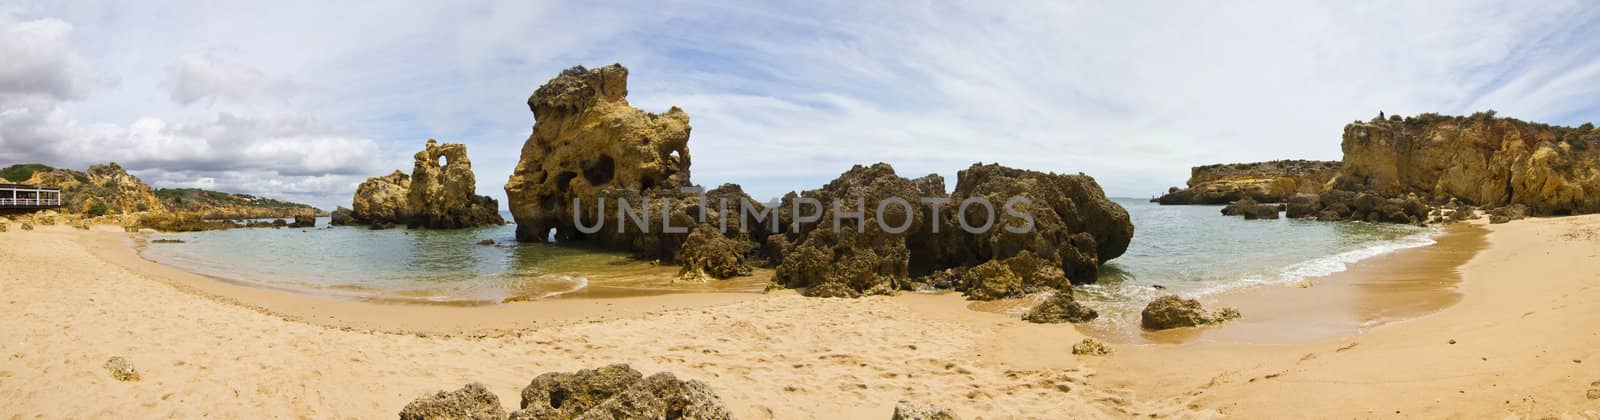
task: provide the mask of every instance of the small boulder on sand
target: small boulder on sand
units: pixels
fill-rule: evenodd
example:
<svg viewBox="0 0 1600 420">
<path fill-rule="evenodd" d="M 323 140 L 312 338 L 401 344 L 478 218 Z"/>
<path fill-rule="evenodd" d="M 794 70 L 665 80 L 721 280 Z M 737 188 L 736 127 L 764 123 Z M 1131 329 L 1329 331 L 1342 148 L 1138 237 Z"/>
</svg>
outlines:
<svg viewBox="0 0 1600 420">
<path fill-rule="evenodd" d="M 646 378 L 626 364 L 617 364 L 595 369 L 587 369 L 572 373 L 549 372 L 536 378 L 522 392 L 521 410 L 511 414 L 511 419 L 593 419 L 638 418 L 730 419 L 731 415 L 719 397 L 703 382 L 691 380 L 680 380 L 670 373 L 659 373 Z"/>
<path fill-rule="evenodd" d="M 31 223 L 26 222 L 22 222 L 24 223 L 21 223 L 21 229 L 25 231 L 31 231 L 35 228 L 34 227 Z"/>
<path fill-rule="evenodd" d="M 1240 314 L 1235 308 L 1226 308 L 1213 312 L 1209 312 L 1203 309 L 1198 301 L 1191 299 L 1182 299 L 1175 295 L 1167 295 L 1152 301 L 1141 313 L 1141 326 L 1147 330 L 1162 330 L 1174 328 L 1202 326 L 1215 324 L 1238 318 Z"/>
<path fill-rule="evenodd" d="M 1081 341 L 1072 347 L 1072 354 L 1077 355 L 1082 355 L 1103 356 L 1112 354 L 1112 349 L 1105 344 L 1092 338 L 1086 338 Z"/>
<path fill-rule="evenodd" d="M 498 397 L 479 383 L 473 382 L 455 391 L 440 391 L 435 394 L 417 399 L 406 406 L 399 414 L 401 420 L 421 420 L 444 419 L 499 420 L 507 417 Z"/>
<path fill-rule="evenodd" d="M 130 381 L 138 381 L 142 378 L 131 363 L 122 357 L 118 356 L 113 356 L 103 365 L 116 380 L 125 382 Z"/>
<path fill-rule="evenodd" d="M 1024 320 L 1036 323 L 1079 323 L 1091 321 L 1098 317 L 1097 312 L 1074 300 L 1070 291 L 1061 291 L 1056 293 L 1042 303 L 1032 309 L 1024 316 Z"/>
<path fill-rule="evenodd" d="M 950 410 L 946 408 L 933 405 L 928 405 L 906 400 L 899 400 L 896 405 L 892 420 L 955 420 L 959 418 Z"/>
</svg>

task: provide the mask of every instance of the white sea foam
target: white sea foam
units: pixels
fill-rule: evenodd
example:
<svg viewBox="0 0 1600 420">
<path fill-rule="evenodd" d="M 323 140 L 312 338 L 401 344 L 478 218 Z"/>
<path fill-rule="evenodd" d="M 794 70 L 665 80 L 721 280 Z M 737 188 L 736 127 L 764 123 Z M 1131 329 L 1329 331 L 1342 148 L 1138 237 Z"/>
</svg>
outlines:
<svg viewBox="0 0 1600 420">
<path fill-rule="evenodd" d="M 1401 250 L 1428 246 L 1438 243 L 1434 239 L 1442 230 L 1430 229 L 1425 231 L 1395 239 L 1368 244 L 1363 247 L 1305 261 L 1290 265 L 1269 276 L 1247 276 L 1236 281 L 1219 284 L 1200 289 L 1196 294 L 1202 296 L 1261 285 L 1274 285 L 1295 284 L 1306 279 L 1325 276 L 1346 271 L 1350 265 L 1366 259 Z"/>
</svg>

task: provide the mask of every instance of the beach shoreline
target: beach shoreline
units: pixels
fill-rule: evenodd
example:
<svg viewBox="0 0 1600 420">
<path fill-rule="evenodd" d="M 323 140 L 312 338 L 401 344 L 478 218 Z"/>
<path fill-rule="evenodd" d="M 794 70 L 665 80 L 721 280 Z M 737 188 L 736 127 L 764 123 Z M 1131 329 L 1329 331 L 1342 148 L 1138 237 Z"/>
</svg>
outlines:
<svg viewBox="0 0 1600 420">
<path fill-rule="evenodd" d="M 480 308 L 345 302 L 222 282 L 143 260 L 128 246 L 126 234 L 103 226 L 87 233 L 56 225 L 10 234 L 0 244 L 0 261 L 15 268 L 0 278 L 8 295 L 0 317 L 0 396 L 7 414 L 22 416 L 231 416 L 390 417 L 412 398 L 472 381 L 483 382 L 513 408 L 522 385 L 540 373 L 628 362 L 643 372 L 668 371 L 711 384 L 738 418 L 885 418 L 899 399 L 936 401 L 969 418 L 1078 416 L 1108 418 L 1245 416 L 1367 417 L 1397 413 L 1403 416 L 1595 416 L 1600 405 L 1584 394 L 1600 376 L 1594 369 L 1600 334 L 1573 326 L 1600 325 L 1600 314 L 1585 306 L 1600 295 L 1600 216 L 1573 216 L 1480 227 L 1484 245 L 1459 267 L 1460 280 L 1440 287 L 1459 292 L 1459 300 L 1402 322 L 1384 322 L 1358 333 L 1269 344 L 1190 339 L 1184 344 L 1113 344 L 1114 354 L 1102 357 L 1072 355 L 1069 347 L 1088 336 L 1072 326 L 1030 324 L 1005 315 L 975 311 L 957 294 L 919 294 L 853 299 L 806 298 L 787 290 L 765 293 L 696 293 L 604 299 L 553 299 Z M 142 369 L 144 382 L 117 383 L 99 367 L 112 354 L 126 357 Z M 1346 275 L 1401 266 L 1416 257 L 1403 251 L 1355 264 Z M 1372 285 L 1323 279 L 1308 289 L 1281 288 L 1309 295 Z M 1274 298 L 1223 297 L 1211 304 Z"/>
</svg>

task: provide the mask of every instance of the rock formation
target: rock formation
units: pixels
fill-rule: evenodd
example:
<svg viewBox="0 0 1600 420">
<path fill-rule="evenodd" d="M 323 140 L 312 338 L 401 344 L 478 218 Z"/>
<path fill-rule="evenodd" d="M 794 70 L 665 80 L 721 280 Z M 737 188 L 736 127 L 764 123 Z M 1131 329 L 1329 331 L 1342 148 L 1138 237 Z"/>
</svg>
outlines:
<svg viewBox="0 0 1600 420">
<path fill-rule="evenodd" d="M 1244 216 L 1245 220 L 1275 219 L 1279 219 L 1279 206 L 1267 204 L 1259 204 L 1253 199 L 1247 196 L 1233 203 L 1226 206 L 1221 210 L 1221 214 L 1228 216 Z"/>
<path fill-rule="evenodd" d="M 63 212 L 94 217 L 109 214 L 127 214 L 139 212 L 163 212 L 167 211 L 150 186 L 128 173 L 117 162 L 91 165 L 86 173 L 36 164 L 17 165 L 0 170 L 13 176 L 26 175 L 22 184 L 56 187 L 62 190 Z"/>
<path fill-rule="evenodd" d="M 690 128 L 688 115 L 675 106 L 662 114 L 649 113 L 630 106 L 626 100 L 628 70 L 619 64 L 593 69 L 577 67 L 566 70 L 537 89 L 527 102 L 535 117 L 533 132 L 524 144 L 521 158 L 506 186 L 510 209 L 517 224 L 517 238 L 522 241 L 545 241 L 551 229 L 563 240 L 585 236 L 577 230 L 573 220 L 574 199 L 582 200 L 586 207 L 593 206 L 603 189 L 613 187 L 635 192 L 657 189 L 673 190 L 689 185 L 690 156 L 688 146 Z"/>
<path fill-rule="evenodd" d="M 387 176 L 371 177 L 359 185 L 352 201 L 353 212 L 351 216 L 354 224 L 393 223 L 406 224 L 411 218 L 411 210 L 408 201 L 408 192 L 410 188 L 410 176 L 397 170 Z"/>
<path fill-rule="evenodd" d="M 1452 198 L 1480 207 L 1493 208 L 1513 204 L 1525 204 L 1534 216 L 1600 212 L 1600 133 L 1590 123 L 1580 127 L 1559 127 L 1495 117 L 1491 111 L 1467 117 L 1452 117 L 1429 113 L 1411 118 L 1391 117 L 1346 125 L 1341 146 L 1344 153 L 1343 172 L 1334 182 L 1334 188 L 1354 192 L 1368 192 L 1384 198 L 1403 198 L 1413 194 L 1425 202 L 1442 203 Z"/>
<path fill-rule="evenodd" d="M 1093 282 L 1100 264 L 1123 253 L 1133 232 L 1126 211 L 1108 199 L 1092 178 L 1082 175 L 1060 175 L 979 164 L 961 172 L 955 193 L 946 193 L 942 177 L 902 178 L 887 163 L 855 167 L 821 188 L 787 195 L 776 209 L 757 202 L 731 183 L 698 195 L 682 188 L 691 187 L 688 115 L 676 107 L 663 114 L 651 114 L 627 105 L 626 69 L 616 65 L 591 70 L 580 67 L 567 70 L 537 89 L 527 103 L 537 119 L 506 189 L 521 241 L 584 241 L 633 252 L 640 257 L 683 264 L 680 278 L 697 281 L 746 274 L 760 262 L 776 266 L 775 280 L 782 286 L 801 288 L 810 296 L 856 296 L 887 293 L 932 284 L 956 288 L 982 299 L 1015 296 L 1043 288 L 1070 288 L 1068 281 Z M 989 268 L 963 279 L 967 268 L 1000 260 L 1011 277 L 989 277 Z M 962 221 L 986 227 L 978 234 L 964 232 Z M 969 199 L 986 199 L 991 207 L 959 205 Z M 924 199 L 943 199 L 949 202 L 930 209 Z M 648 222 L 648 231 L 633 220 Z M 943 277 L 913 280 L 938 273 Z"/>
<path fill-rule="evenodd" d="M 1299 193 L 1319 193 L 1339 173 L 1340 161 L 1279 160 L 1266 162 L 1209 165 L 1193 167 L 1186 188 L 1174 187 L 1156 200 L 1161 204 L 1227 204 L 1247 197 L 1261 203 L 1280 203 Z"/>
<path fill-rule="evenodd" d="M 1080 323 L 1092 321 L 1098 317 L 1098 313 L 1094 310 L 1074 301 L 1070 291 L 1059 291 L 1024 315 L 1023 319 L 1030 322 L 1039 323 Z"/>
<path fill-rule="evenodd" d="M 536 378 L 522 391 L 521 410 L 511 414 L 510 419 L 602 419 L 635 418 L 668 419 L 673 418 L 696 419 L 730 419 L 731 415 L 719 397 L 704 382 L 680 380 L 670 373 L 662 372 L 647 378 L 627 365 L 618 364 L 595 369 L 581 370 L 575 373 L 546 373 Z"/>
<path fill-rule="evenodd" d="M 408 420 L 460 419 L 465 420 L 502 420 L 508 418 L 498 397 L 479 383 L 473 382 L 455 391 L 440 391 L 436 394 L 418 399 L 408 404 L 399 414 L 399 419 Z"/>
<path fill-rule="evenodd" d="M 410 175 L 397 171 L 386 176 L 370 178 L 359 186 L 352 201 L 354 209 L 347 214 L 340 214 L 341 224 L 367 224 L 379 227 L 392 224 L 442 229 L 451 229 L 503 224 L 505 220 L 498 214 L 498 202 L 490 197 L 476 195 L 476 181 L 464 145 L 451 143 L 440 144 L 429 138 L 424 149 L 415 155 L 413 171 Z"/>
<path fill-rule="evenodd" d="M 1150 302 L 1141 313 L 1141 327 L 1147 330 L 1162 330 L 1174 328 L 1202 326 L 1215 324 L 1238 318 L 1240 314 L 1234 308 L 1224 308 L 1213 312 L 1209 312 L 1203 309 L 1198 301 L 1191 299 L 1182 299 L 1175 295 L 1167 295 Z"/>
</svg>

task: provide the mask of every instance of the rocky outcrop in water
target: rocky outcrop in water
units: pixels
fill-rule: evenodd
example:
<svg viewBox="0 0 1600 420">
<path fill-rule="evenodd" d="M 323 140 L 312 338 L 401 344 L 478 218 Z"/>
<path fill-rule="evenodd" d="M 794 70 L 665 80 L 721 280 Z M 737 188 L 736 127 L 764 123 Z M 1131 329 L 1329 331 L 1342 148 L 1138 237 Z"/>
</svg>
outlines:
<svg viewBox="0 0 1600 420">
<path fill-rule="evenodd" d="M 1260 204 L 1248 196 L 1236 202 L 1223 207 L 1220 214 L 1227 216 L 1243 216 L 1246 220 L 1279 219 L 1279 206 L 1268 204 Z"/>
<path fill-rule="evenodd" d="M 452 143 L 440 144 L 429 138 L 424 149 L 414 155 L 414 165 L 406 198 L 411 217 L 407 224 L 421 227 L 451 229 L 504 224 L 504 219 L 498 214 L 498 202 L 491 197 L 476 195 L 476 180 L 464 145 Z"/>
<path fill-rule="evenodd" d="M 1589 123 L 1575 129 L 1494 117 L 1491 111 L 1461 118 L 1426 113 L 1412 118 L 1390 117 L 1346 125 L 1341 146 L 1344 152 L 1343 173 L 1334 181 L 1334 189 L 1371 193 L 1384 198 L 1404 198 L 1412 194 L 1427 202 L 1442 203 L 1452 198 L 1480 207 L 1493 208 L 1514 204 L 1526 205 L 1533 216 L 1600 212 L 1600 133 Z"/>
<path fill-rule="evenodd" d="M 410 187 L 410 175 L 397 170 L 387 176 L 371 177 L 359 185 L 352 201 L 353 208 L 352 215 L 353 224 L 394 223 L 404 223 L 411 219 L 411 210 L 408 201 L 408 194 Z"/>
<path fill-rule="evenodd" d="M 699 195 L 682 189 L 690 186 L 688 115 L 676 107 L 663 114 L 650 114 L 627 105 L 626 69 L 616 65 L 596 69 L 571 68 L 539 88 L 528 101 L 537 121 L 506 189 L 521 241 L 584 241 L 633 252 L 641 258 L 682 263 L 681 279 L 696 280 L 742 275 L 763 263 L 774 266 L 778 285 L 805 289 L 806 295 L 844 297 L 890 293 L 931 283 L 969 291 L 977 298 L 999 298 L 1044 288 L 1069 287 L 1069 281 L 1093 282 L 1100 264 L 1123 253 L 1133 232 L 1126 211 L 1108 199 L 1090 176 L 1054 174 L 979 164 L 961 172 L 954 194 L 946 193 L 942 177 L 902 178 L 887 164 L 856 166 L 821 188 L 787 195 L 776 209 L 757 202 L 731 183 Z M 990 261 L 1009 261 L 1025 253 L 1034 266 L 1012 274 L 1016 288 L 985 277 L 960 278 L 967 269 Z M 912 279 L 938 272 L 955 275 L 920 282 Z M 988 202 L 990 206 L 960 206 L 969 199 Z M 948 201 L 930 206 L 928 199 Z M 1007 262 L 1005 270 L 1022 270 Z M 967 234 L 963 226 L 981 229 Z"/>
<path fill-rule="evenodd" d="M 583 237 L 572 220 L 574 199 L 593 206 L 606 188 L 612 188 L 632 192 L 662 189 L 673 191 L 689 185 L 689 115 L 675 107 L 662 114 L 649 113 L 630 106 L 626 99 L 628 70 L 619 64 L 593 69 L 577 67 L 566 70 L 537 89 L 526 102 L 536 118 L 532 134 L 525 142 L 519 162 L 505 187 L 511 211 L 518 226 L 517 236 L 520 241 L 545 241 L 551 229 L 562 239 Z"/>
<path fill-rule="evenodd" d="M 1232 308 L 1224 308 L 1213 312 L 1204 310 L 1199 302 L 1193 299 L 1183 299 L 1175 295 L 1167 295 L 1150 302 L 1141 313 L 1141 327 L 1147 330 L 1162 330 L 1176 328 L 1201 326 L 1221 323 L 1240 317 L 1238 311 Z"/>
<path fill-rule="evenodd" d="M 379 228 L 396 225 L 444 229 L 451 229 L 503 224 L 505 220 L 498 214 L 498 202 L 490 197 L 476 195 L 476 181 L 464 145 L 451 143 L 440 144 L 435 140 L 429 138 L 424 149 L 414 155 L 413 172 L 409 175 L 397 170 L 389 175 L 369 178 L 359 186 L 352 201 L 353 209 L 347 213 L 338 211 L 336 225 L 363 224 Z"/>
<path fill-rule="evenodd" d="M 1279 160 L 1266 162 L 1226 164 L 1218 164 L 1193 167 L 1186 188 L 1174 187 L 1156 200 L 1161 204 L 1225 204 L 1247 198 L 1263 203 L 1281 203 L 1300 193 L 1319 193 L 1339 173 L 1340 161 Z"/>
</svg>

